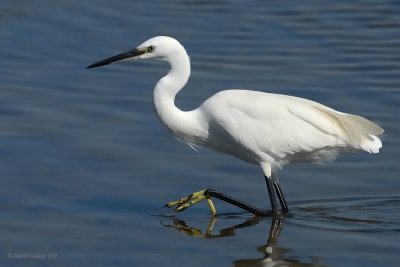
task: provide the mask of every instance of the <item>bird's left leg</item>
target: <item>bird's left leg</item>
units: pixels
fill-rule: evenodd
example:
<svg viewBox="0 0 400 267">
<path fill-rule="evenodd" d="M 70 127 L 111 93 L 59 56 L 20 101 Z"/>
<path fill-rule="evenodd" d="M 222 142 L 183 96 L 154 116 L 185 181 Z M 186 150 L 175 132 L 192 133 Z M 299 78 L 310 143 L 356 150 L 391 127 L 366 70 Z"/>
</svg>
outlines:
<svg viewBox="0 0 400 267">
<path fill-rule="evenodd" d="M 211 199 L 212 196 L 226 202 L 243 209 L 252 213 L 259 216 L 268 216 L 272 215 L 272 212 L 263 210 L 246 203 L 230 196 L 215 190 L 211 189 L 206 189 L 193 193 L 186 197 L 168 203 L 164 206 L 170 208 L 176 206 L 175 211 L 179 212 L 205 199 L 207 200 L 212 214 L 214 217 L 217 213 L 216 210 Z"/>
<path fill-rule="evenodd" d="M 175 210 L 178 212 L 182 211 L 195 204 L 205 199 L 206 199 L 210 208 L 211 213 L 214 217 L 216 214 L 216 210 L 214 205 L 208 193 L 208 189 L 206 189 L 191 194 L 186 197 L 178 199 L 179 200 L 173 201 L 172 201 L 166 204 L 165 207 L 171 208 L 176 206 Z"/>
</svg>

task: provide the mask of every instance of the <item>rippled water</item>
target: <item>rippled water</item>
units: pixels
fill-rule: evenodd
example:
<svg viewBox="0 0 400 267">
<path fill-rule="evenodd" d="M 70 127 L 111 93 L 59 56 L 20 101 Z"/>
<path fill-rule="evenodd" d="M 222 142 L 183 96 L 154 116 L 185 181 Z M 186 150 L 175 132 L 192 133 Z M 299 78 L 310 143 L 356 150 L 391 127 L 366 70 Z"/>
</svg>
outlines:
<svg viewBox="0 0 400 267">
<path fill-rule="evenodd" d="M 398 266 L 400 233 L 399 124 L 400 84 L 400 6 L 398 1 L 303 1 L 299 2 L 231 1 L 93 1 L 5 0 L 0 3 L 0 201 L 0 263 L 5 266 L 337 266 Z M 199 205 L 177 215 L 160 207 L 167 201 L 206 187 L 215 188 L 261 207 L 267 207 L 266 189 L 259 169 L 231 157 L 202 149 L 197 153 L 172 138 L 157 120 L 152 107 L 152 89 L 167 67 L 159 62 L 122 63 L 95 70 L 85 70 L 88 64 L 134 47 L 154 35 L 170 35 L 181 41 L 192 58 L 192 76 L 187 87 L 177 98 L 177 105 L 187 110 L 194 108 L 215 92 L 228 88 L 243 88 L 294 95 L 312 99 L 342 111 L 362 115 L 382 125 L 386 132 L 383 138 L 384 146 L 379 155 L 360 154 L 347 155 L 327 166 L 303 165 L 288 166 L 279 174 L 292 212 L 282 222 L 254 217 L 217 201 L 217 209 L 224 214 L 212 220 L 206 205 Z"/>
</svg>

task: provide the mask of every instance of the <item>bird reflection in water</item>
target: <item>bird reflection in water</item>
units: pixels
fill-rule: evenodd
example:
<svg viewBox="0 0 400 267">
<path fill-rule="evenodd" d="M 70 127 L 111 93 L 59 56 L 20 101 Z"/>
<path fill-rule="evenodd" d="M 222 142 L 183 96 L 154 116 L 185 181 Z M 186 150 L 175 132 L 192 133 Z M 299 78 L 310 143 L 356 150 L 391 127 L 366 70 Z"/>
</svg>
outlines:
<svg viewBox="0 0 400 267">
<path fill-rule="evenodd" d="M 193 237 L 201 237 L 209 239 L 227 237 L 236 235 L 235 232 L 238 229 L 253 226 L 258 224 L 264 218 L 257 216 L 253 217 L 240 224 L 220 230 L 218 234 L 213 234 L 212 232 L 214 228 L 216 221 L 216 216 L 211 216 L 207 229 L 204 233 L 200 230 L 196 228 L 187 225 L 185 221 L 176 218 L 172 216 L 173 224 L 165 224 L 162 220 L 161 223 L 162 225 L 169 228 L 173 228 L 183 233 Z M 281 217 L 278 221 L 282 221 Z"/>
<path fill-rule="evenodd" d="M 249 266 L 280 267 L 288 266 L 293 267 L 320 266 L 325 266 L 317 262 L 311 263 L 303 263 L 298 258 L 294 259 L 284 259 L 285 253 L 290 250 L 278 246 L 278 240 L 283 227 L 283 222 L 284 218 L 281 216 L 274 216 L 272 219 L 268 235 L 267 243 L 261 246 L 257 247 L 257 251 L 262 252 L 262 257 L 254 259 L 238 259 L 233 262 L 234 266 L 243 267 Z M 255 226 L 265 219 L 265 218 L 259 216 L 255 216 L 239 224 L 219 230 L 219 233 L 213 233 L 217 218 L 213 215 L 210 219 L 207 229 L 204 232 L 199 229 L 190 226 L 184 221 L 175 217 L 171 217 L 172 223 L 168 224 L 161 221 L 161 223 L 164 227 L 175 229 L 180 232 L 193 237 L 210 239 L 217 238 L 222 238 L 236 235 L 236 230 L 243 228 Z"/>
</svg>

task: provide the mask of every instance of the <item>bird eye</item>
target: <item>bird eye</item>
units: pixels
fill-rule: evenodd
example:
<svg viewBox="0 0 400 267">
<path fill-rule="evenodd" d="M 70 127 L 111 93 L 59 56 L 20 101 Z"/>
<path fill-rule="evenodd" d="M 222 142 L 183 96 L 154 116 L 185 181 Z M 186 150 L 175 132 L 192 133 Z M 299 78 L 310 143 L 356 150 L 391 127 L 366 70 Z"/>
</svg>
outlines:
<svg viewBox="0 0 400 267">
<path fill-rule="evenodd" d="M 147 52 L 152 52 L 156 49 L 155 48 L 153 45 L 150 45 L 149 47 L 148 45 Z"/>
</svg>

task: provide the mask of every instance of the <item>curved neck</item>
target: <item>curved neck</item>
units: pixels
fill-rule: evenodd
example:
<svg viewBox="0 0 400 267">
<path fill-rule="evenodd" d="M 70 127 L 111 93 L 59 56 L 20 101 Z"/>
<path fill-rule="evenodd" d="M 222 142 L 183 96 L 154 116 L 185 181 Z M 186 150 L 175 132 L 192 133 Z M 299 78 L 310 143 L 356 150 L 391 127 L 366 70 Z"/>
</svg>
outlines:
<svg viewBox="0 0 400 267">
<path fill-rule="evenodd" d="M 157 108 L 162 107 L 157 105 L 166 100 L 157 98 L 162 94 L 162 96 L 174 100 L 176 95 L 184 86 L 187 82 L 189 78 L 190 74 L 190 61 L 186 52 L 182 47 L 182 50 L 177 50 L 180 51 L 171 55 L 165 59 L 170 65 L 170 70 L 167 75 L 162 78 L 157 84 L 155 88 L 154 95 L 154 102 Z M 160 102 L 157 101 L 160 100 Z"/>
<path fill-rule="evenodd" d="M 162 78 L 157 84 L 154 91 L 153 98 L 155 109 L 158 116 L 164 125 L 179 139 L 184 139 L 185 132 L 187 135 L 188 128 L 185 122 L 188 121 L 189 112 L 184 112 L 175 106 L 175 96 L 184 86 L 187 82 L 190 75 L 190 60 L 183 47 L 165 59 L 169 63 L 171 68 L 167 75 Z"/>
</svg>

